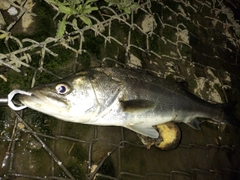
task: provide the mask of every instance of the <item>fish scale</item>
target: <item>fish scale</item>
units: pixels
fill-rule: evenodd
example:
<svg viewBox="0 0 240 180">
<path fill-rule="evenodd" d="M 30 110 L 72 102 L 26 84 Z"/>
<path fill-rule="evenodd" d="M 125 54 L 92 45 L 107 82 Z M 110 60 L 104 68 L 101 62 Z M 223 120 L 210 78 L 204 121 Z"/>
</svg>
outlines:
<svg viewBox="0 0 240 180">
<path fill-rule="evenodd" d="M 159 134 L 153 126 L 171 121 L 176 122 L 183 122 L 196 129 L 200 129 L 198 118 L 207 118 L 219 123 L 226 122 L 227 118 L 224 114 L 223 109 L 215 105 L 202 100 L 189 92 L 182 86 L 182 84 L 159 78 L 142 71 L 120 68 L 115 68 L 101 67 L 99 68 L 91 68 L 87 70 L 65 78 L 59 81 L 32 88 L 28 92 L 32 94 L 31 96 L 24 95 L 20 95 L 19 99 L 26 106 L 33 109 L 55 117 L 62 120 L 67 121 L 87 124 L 107 126 L 121 126 L 132 130 L 140 134 L 153 138 L 157 138 Z M 60 94 L 55 86 L 61 86 L 68 91 Z"/>
</svg>

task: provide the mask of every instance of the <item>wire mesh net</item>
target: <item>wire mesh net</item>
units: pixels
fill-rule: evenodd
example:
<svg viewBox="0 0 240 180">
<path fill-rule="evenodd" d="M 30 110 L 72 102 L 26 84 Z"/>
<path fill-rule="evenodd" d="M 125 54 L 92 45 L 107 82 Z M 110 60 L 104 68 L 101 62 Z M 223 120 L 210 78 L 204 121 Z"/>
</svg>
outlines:
<svg viewBox="0 0 240 180">
<path fill-rule="evenodd" d="M 79 21 L 77 26 L 70 18 L 66 23 L 66 30 L 62 38 L 55 38 L 57 22 L 62 20 L 61 14 L 54 18 L 59 9 L 48 1 L 37 1 L 33 8 L 33 12 L 25 6 L 31 2 L 26 0 L 10 4 L 20 11 L 13 20 L 6 21 L 5 28 L 0 29 L 0 65 L 2 86 L 1 93 L 6 95 L 13 89 L 27 89 L 33 86 L 56 80 L 87 67 L 106 66 L 125 66 L 147 70 L 162 78 L 169 78 L 178 81 L 188 81 L 189 89 L 202 99 L 214 103 L 225 103 L 238 98 L 238 94 L 232 97 L 230 92 L 239 90 L 239 39 L 240 35 L 239 14 L 240 3 L 236 1 L 164 1 L 138 1 L 139 7 L 129 13 L 101 1 L 93 2 L 98 10 L 86 16 L 92 21 L 92 25 L 86 25 Z M 134 132 L 120 127 L 108 127 L 94 126 L 65 122 L 29 109 L 20 112 L 16 112 L 6 107 L 1 107 L 0 136 L 0 157 L 2 164 L 0 172 L 1 179 L 132 179 L 240 179 L 239 155 L 240 151 L 239 141 L 240 137 L 239 129 L 228 125 L 220 128 L 216 125 L 208 122 L 203 122 L 201 131 L 196 131 L 183 124 L 179 124 L 182 134 L 181 142 L 178 148 L 170 151 L 163 151 L 157 148 L 146 149 Z M 36 24 L 42 24 L 42 26 L 35 25 L 36 29 L 32 32 L 17 34 L 19 22 L 23 20 L 25 14 L 34 16 Z M 6 11 L 2 11 L 3 17 L 6 17 Z"/>
</svg>

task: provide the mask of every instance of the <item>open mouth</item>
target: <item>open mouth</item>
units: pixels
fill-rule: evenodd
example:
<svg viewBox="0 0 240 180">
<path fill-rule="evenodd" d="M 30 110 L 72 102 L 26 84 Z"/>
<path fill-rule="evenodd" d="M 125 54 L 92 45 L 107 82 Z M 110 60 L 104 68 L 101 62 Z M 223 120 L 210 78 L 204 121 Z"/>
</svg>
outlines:
<svg viewBox="0 0 240 180">
<path fill-rule="evenodd" d="M 36 95 L 37 94 L 31 93 L 31 95 L 27 95 L 23 94 L 16 95 L 16 98 L 13 99 L 15 99 L 14 101 L 14 105 L 15 103 L 19 105 L 24 105 L 29 106 L 27 105 L 31 102 L 38 101 L 41 99 Z"/>
<path fill-rule="evenodd" d="M 68 105 L 68 103 L 61 98 L 54 94 L 55 93 L 40 91 L 28 91 L 32 94 L 29 96 L 30 95 L 25 95 L 23 94 L 19 95 L 18 100 L 18 105 L 19 103 L 33 109 L 37 109 L 45 107 L 46 109 L 49 108 L 57 107 L 60 108 L 66 108 Z"/>
</svg>

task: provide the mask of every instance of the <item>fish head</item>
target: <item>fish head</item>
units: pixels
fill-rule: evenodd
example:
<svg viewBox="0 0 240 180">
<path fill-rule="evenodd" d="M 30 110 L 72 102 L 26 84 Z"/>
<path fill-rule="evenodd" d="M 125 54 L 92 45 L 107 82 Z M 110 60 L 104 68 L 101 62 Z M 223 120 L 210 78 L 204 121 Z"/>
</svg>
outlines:
<svg viewBox="0 0 240 180">
<path fill-rule="evenodd" d="M 98 106 L 98 102 L 95 96 L 96 96 L 91 84 L 91 83 L 87 77 L 82 75 L 77 76 L 69 77 L 56 82 L 34 87 L 27 92 L 31 93 L 31 96 L 27 95 L 20 95 L 19 98 L 20 102 L 30 108 L 65 121 L 78 122 L 83 123 L 90 120 L 99 110 Z"/>
</svg>

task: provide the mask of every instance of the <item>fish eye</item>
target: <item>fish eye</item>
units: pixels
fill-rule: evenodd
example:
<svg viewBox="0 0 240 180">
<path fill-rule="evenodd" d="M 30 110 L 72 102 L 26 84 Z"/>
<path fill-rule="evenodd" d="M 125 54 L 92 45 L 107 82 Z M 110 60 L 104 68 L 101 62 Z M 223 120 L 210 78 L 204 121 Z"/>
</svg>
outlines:
<svg viewBox="0 0 240 180">
<path fill-rule="evenodd" d="M 60 83 L 62 84 L 57 84 L 55 88 L 57 92 L 57 93 L 62 95 L 67 94 L 70 90 L 70 86 L 68 84 Z"/>
</svg>

